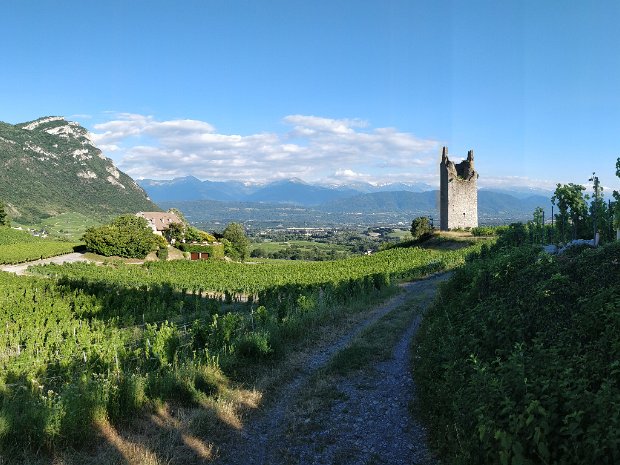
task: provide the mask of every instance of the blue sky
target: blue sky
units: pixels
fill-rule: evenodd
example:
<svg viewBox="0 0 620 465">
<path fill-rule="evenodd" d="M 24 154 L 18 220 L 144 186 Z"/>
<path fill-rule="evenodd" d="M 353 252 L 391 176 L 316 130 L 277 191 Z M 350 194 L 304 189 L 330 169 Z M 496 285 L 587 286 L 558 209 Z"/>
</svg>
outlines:
<svg viewBox="0 0 620 465">
<path fill-rule="evenodd" d="M 447 145 L 455 158 L 464 157 L 468 149 L 474 149 L 481 185 L 526 185 L 548 187 L 558 182 L 585 182 L 595 170 L 605 187 L 620 187 L 614 175 L 616 158 L 620 156 L 620 3 L 613 1 L 444 1 L 336 0 L 104 1 L 4 0 L 0 38 L 4 44 L 0 77 L 0 119 L 14 124 L 47 115 L 61 115 L 87 126 L 108 156 L 133 177 L 166 178 L 190 174 L 205 179 L 264 180 L 296 176 L 309 181 L 421 181 L 436 184 L 440 146 Z"/>
</svg>

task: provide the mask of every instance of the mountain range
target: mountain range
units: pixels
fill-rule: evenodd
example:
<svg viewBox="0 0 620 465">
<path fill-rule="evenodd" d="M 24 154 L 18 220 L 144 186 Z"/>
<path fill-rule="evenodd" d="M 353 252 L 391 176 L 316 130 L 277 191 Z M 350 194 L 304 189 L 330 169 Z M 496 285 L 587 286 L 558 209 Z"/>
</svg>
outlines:
<svg viewBox="0 0 620 465">
<path fill-rule="evenodd" d="M 0 199 L 8 205 L 11 216 L 22 223 L 36 223 L 44 218 L 70 212 L 81 213 L 89 217 L 104 220 L 121 213 L 133 213 L 143 210 L 160 210 L 157 206 L 149 200 L 143 189 L 131 178 L 117 168 L 110 159 L 106 158 L 89 137 L 87 130 L 78 124 L 57 116 L 51 116 L 15 125 L 0 122 Z"/>
<path fill-rule="evenodd" d="M 244 183 L 236 181 L 201 181 L 193 177 L 184 177 L 166 181 L 143 180 L 138 181 L 151 197 L 165 208 L 178 208 L 193 222 L 209 228 L 232 221 L 239 221 L 261 227 L 284 226 L 288 227 L 389 224 L 407 223 L 417 216 L 430 216 L 438 219 L 438 191 L 429 185 L 398 183 L 379 186 L 361 183 L 332 186 L 308 184 L 296 178 L 263 184 Z M 480 189 L 478 193 L 478 211 L 481 225 L 531 220 L 535 207 L 543 207 L 547 215 L 551 214 L 550 192 L 539 189 L 516 187 L 502 190 Z"/>
<path fill-rule="evenodd" d="M 137 181 L 147 192 L 151 199 L 156 202 L 208 200 L 244 202 L 260 202 L 292 204 L 306 206 L 315 206 L 335 200 L 350 198 L 361 194 L 404 191 L 411 192 L 421 192 L 434 190 L 432 186 L 422 183 L 392 183 L 377 185 L 361 182 L 335 185 L 311 184 L 296 178 L 281 180 L 268 183 L 254 183 L 234 181 L 202 181 L 192 176 L 188 176 L 169 180 L 157 180 L 143 179 Z"/>
</svg>

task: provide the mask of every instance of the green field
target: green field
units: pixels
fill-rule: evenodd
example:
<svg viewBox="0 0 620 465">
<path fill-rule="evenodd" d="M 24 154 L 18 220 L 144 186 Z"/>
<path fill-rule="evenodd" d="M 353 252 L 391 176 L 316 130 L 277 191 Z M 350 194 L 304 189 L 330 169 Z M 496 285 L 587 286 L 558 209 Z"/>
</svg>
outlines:
<svg viewBox="0 0 620 465">
<path fill-rule="evenodd" d="M 413 239 L 409 230 L 396 229 L 388 235 L 388 237 L 400 240 L 401 241 L 407 241 Z"/>
<path fill-rule="evenodd" d="M 16 264 L 73 252 L 75 247 L 79 244 L 72 242 L 48 240 L 33 236 L 27 232 L 4 227 L 0 227 L 0 264 Z"/>
<path fill-rule="evenodd" d="M 44 219 L 40 223 L 32 225 L 20 225 L 24 227 L 37 230 L 43 230 L 47 231 L 50 237 L 60 239 L 78 242 L 88 227 L 99 226 L 101 222 L 82 214 L 73 212 L 75 213 L 65 213 Z"/>
</svg>

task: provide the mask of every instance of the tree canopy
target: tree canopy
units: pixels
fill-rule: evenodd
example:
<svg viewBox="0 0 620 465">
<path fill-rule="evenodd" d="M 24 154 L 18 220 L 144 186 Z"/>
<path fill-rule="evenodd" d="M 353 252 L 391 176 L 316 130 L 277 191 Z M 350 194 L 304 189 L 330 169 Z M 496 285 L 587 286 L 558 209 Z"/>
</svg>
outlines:
<svg viewBox="0 0 620 465">
<path fill-rule="evenodd" d="M 82 239 L 85 243 L 88 250 L 105 256 L 116 256 L 128 258 L 144 258 L 148 253 L 157 249 L 159 241 L 148 225 L 146 219 L 131 215 L 123 215 L 118 217 L 109 224 L 100 227 L 87 229 Z"/>
<path fill-rule="evenodd" d="M 250 242 L 246 235 L 244 228 L 241 224 L 232 222 L 228 225 L 223 232 L 223 236 L 225 248 L 228 255 L 235 259 L 244 260 L 248 257 L 249 251 L 249 246 Z"/>
<path fill-rule="evenodd" d="M 10 226 L 10 216 L 9 218 L 8 213 L 6 210 L 6 205 L 4 202 L 0 201 L 0 226 Z"/>
<path fill-rule="evenodd" d="M 432 231 L 432 227 L 428 218 L 429 217 L 416 217 L 412 222 L 411 228 L 410 230 L 414 240 L 419 239 L 431 233 Z"/>
</svg>

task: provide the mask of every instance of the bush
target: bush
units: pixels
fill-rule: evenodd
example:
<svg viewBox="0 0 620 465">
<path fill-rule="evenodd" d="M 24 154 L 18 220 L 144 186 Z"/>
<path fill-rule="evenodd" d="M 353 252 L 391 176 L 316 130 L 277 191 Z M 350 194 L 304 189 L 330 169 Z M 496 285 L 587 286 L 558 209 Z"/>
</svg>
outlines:
<svg viewBox="0 0 620 465">
<path fill-rule="evenodd" d="M 433 230 L 430 223 L 428 217 L 418 217 L 413 220 L 410 230 L 414 240 L 420 239 L 425 237 L 431 234 Z"/>
<path fill-rule="evenodd" d="M 130 215 L 124 215 L 115 219 L 111 224 L 102 226 L 97 228 L 92 227 L 87 229 L 82 239 L 85 243 L 88 250 L 95 253 L 105 256 L 116 256 L 128 258 L 144 258 L 150 252 L 156 250 L 159 239 L 152 231 L 145 219 Z"/>
<path fill-rule="evenodd" d="M 618 463 L 620 459 L 620 430 L 615 426 L 620 420 L 620 382 L 620 266 L 620 244 L 615 243 L 596 249 L 587 249 L 573 255 L 550 256 L 531 246 L 485 249 L 479 259 L 467 262 L 441 290 L 436 304 L 427 312 L 416 338 L 414 371 L 418 386 L 420 413 L 430 428 L 432 445 L 441 452 L 443 464 L 517 464 L 538 463 L 559 464 Z M 513 228 L 516 238 L 522 237 L 520 228 Z"/>
<path fill-rule="evenodd" d="M 166 261 L 168 258 L 169 252 L 167 247 L 163 248 L 159 248 L 157 251 L 157 257 L 162 261 Z"/>
<path fill-rule="evenodd" d="M 271 347 L 268 333 L 264 332 L 247 332 L 236 342 L 236 350 L 239 355 L 248 359 L 257 360 L 262 359 L 270 355 L 273 351 Z"/>
<path fill-rule="evenodd" d="M 178 248 L 184 252 L 192 253 L 193 252 L 208 253 L 210 258 L 224 258 L 224 245 L 216 243 L 214 244 L 180 244 Z"/>
<path fill-rule="evenodd" d="M 494 236 L 498 234 L 497 230 L 499 229 L 497 227 L 487 226 L 479 226 L 471 229 L 472 235 L 475 236 Z"/>
</svg>

